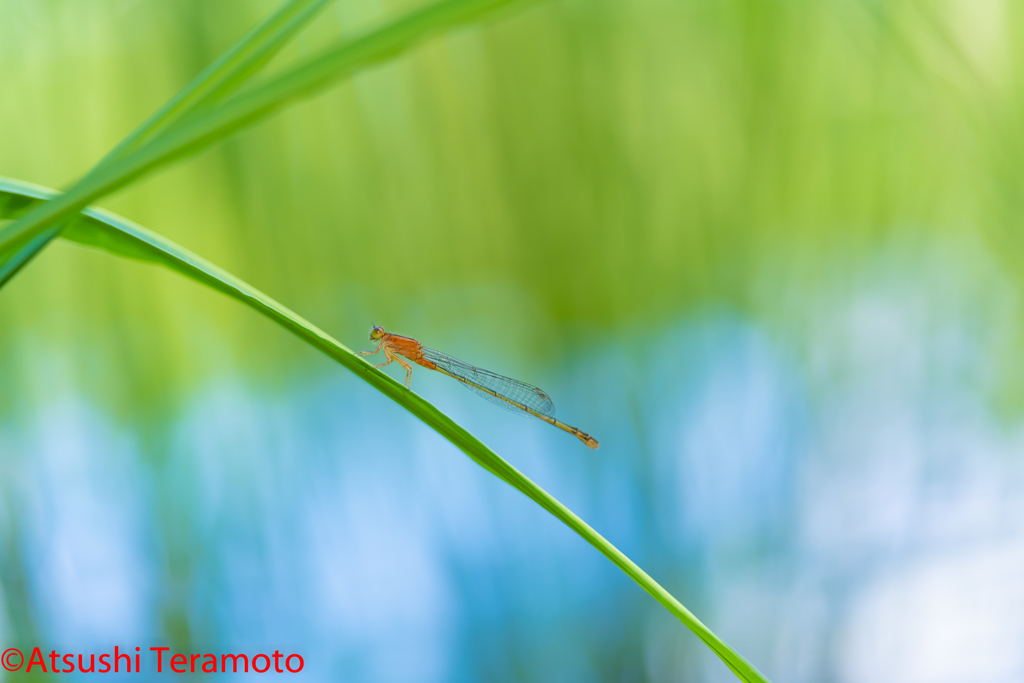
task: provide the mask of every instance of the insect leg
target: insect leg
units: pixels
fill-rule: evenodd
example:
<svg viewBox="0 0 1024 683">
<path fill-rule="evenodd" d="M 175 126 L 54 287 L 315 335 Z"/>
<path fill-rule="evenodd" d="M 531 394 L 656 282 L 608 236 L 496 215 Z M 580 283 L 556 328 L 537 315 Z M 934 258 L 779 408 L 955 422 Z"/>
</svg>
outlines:
<svg viewBox="0 0 1024 683">
<path fill-rule="evenodd" d="M 379 364 L 374 366 L 375 368 L 379 368 L 387 365 L 396 360 L 396 357 L 393 355 L 388 347 L 384 347 L 384 352 L 387 359 L 385 362 Z"/>
<path fill-rule="evenodd" d="M 404 361 L 396 355 L 394 358 L 402 367 L 406 369 L 407 373 L 405 383 L 406 387 L 409 388 L 411 382 L 412 370 L 411 366 Z"/>
<path fill-rule="evenodd" d="M 376 355 L 380 351 L 384 342 L 383 338 L 378 344 L 375 350 L 371 351 L 362 351 L 357 353 L 356 355 L 361 356 L 367 356 Z"/>
</svg>

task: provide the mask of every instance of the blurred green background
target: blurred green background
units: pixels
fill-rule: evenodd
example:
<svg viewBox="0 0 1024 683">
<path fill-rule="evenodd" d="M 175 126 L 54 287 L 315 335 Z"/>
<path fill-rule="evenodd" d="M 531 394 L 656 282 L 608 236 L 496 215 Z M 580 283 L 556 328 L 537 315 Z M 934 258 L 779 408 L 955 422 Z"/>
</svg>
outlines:
<svg viewBox="0 0 1024 683">
<path fill-rule="evenodd" d="M 555 430 L 516 419 L 421 370 L 412 385 L 605 533 L 774 681 L 1005 681 L 1024 675 L 1024 594 L 1016 577 L 1024 567 L 1021 335 L 1023 10 L 1005 0 L 776 2 L 768 0 L 560 0 L 508 9 L 483 25 L 456 29 L 100 202 L 235 273 L 358 350 L 373 323 L 550 391 L 563 418 L 602 439 L 596 454 Z M 160 642 L 188 651 L 270 647 L 303 652 L 310 680 L 729 681 L 731 674 L 679 624 L 580 540 L 334 364 L 251 312 L 168 271 L 57 242 L 0 293 L 0 553 L 0 640 L 81 651 Z M 0 0 L 0 175 L 65 188 L 276 5 L 269 1 Z M 272 71 L 414 6 L 358 0 L 334 3 L 272 64 Z"/>
</svg>

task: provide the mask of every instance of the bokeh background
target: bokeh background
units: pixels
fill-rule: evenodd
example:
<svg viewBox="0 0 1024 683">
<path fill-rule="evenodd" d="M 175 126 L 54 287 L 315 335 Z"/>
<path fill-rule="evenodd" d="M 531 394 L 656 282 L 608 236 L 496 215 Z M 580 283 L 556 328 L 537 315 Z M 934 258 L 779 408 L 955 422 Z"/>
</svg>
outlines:
<svg viewBox="0 0 1024 683">
<path fill-rule="evenodd" d="M 1024 679 L 1024 267 L 1024 7 L 1009 1 L 558 0 L 525 6 L 437 38 L 101 202 L 234 272 L 358 350 L 377 323 L 477 364 L 545 387 L 564 418 L 602 440 L 596 453 L 549 426 L 500 411 L 443 377 L 417 371 L 413 386 L 599 529 L 774 681 L 989 683 Z M 307 681 L 729 681 L 732 675 L 693 635 L 581 539 L 349 373 L 250 311 L 169 271 L 58 242 L 0 292 L 0 643 L 84 653 L 167 644 L 180 652 L 301 652 Z M 0 0 L 0 174 L 66 188 L 276 4 L 270 0 Z M 396 0 L 338 0 L 269 67 L 278 68 L 413 6 Z"/>
</svg>

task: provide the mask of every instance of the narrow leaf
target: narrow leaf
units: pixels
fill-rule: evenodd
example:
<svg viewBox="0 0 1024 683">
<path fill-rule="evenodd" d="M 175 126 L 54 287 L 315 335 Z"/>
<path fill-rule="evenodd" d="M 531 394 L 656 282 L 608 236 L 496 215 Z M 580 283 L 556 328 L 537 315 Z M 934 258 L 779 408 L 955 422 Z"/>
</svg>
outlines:
<svg viewBox="0 0 1024 683">
<path fill-rule="evenodd" d="M 431 427 L 485 469 L 517 489 L 568 526 L 610 560 L 674 615 L 717 654 L 737 677 L 749 683 L 768 681 L 762 674 L 702 623 L 658 583 L 607 540 L 561 503 L 429 402 L 377 369 L 313 324 L 234 276 L 168 240 L 128 220 L 101 209 L 89 208 L 61 234 L 64 238 L 103 249 L 117 255 L 164 265 L 192 279 L 207 285 L 247 305 L 280 325 L 342 365 Z M 0 177 L 0 212 L 7 206 L 22 204 L 29 198 L 44 200 L 60 196 L 56 191 Z"/>
<path fill-rule="evenodd" d="M 187 114 L 220 101 L 232 92 L 267 62 L 321 9 L 332 0 L 291 0 L 254 28 L 192 81 L 105 157 L 98 166 L 102 166 L 111 160 L 123 158 Z"/>
</svg>

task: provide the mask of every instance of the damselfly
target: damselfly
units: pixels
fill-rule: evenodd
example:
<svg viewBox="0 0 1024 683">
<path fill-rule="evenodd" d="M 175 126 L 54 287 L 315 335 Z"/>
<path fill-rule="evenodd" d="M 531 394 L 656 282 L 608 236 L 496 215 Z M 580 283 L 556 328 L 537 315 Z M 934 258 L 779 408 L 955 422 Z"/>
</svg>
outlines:
<svg viewBox="0 0 1024 683">
<path fill-rule="evenodd" d="M 397 361 L 407 371 L 405 383 L 409 388 L 413 369 L 402 357 L 423 367 L 443 373 L 457 380 L 471 390 L 499 406 L 513 412 L 529 414 L 574 435 L 591 449 L 598 449 L 598 441 L 588 434 L 553 417 L 554 405 L 549 396 L 539 388 L 470 365 L 445 354 L 425 347 L 415 339 L 386 332 L 383 327 L 375 326 L 370 333 L 370 340 L 378 342 L 376 349 L 358 353 L 362 356 L 375 355 L 383 349 L 386 359 L 378 368 Z"/>
</svg>

